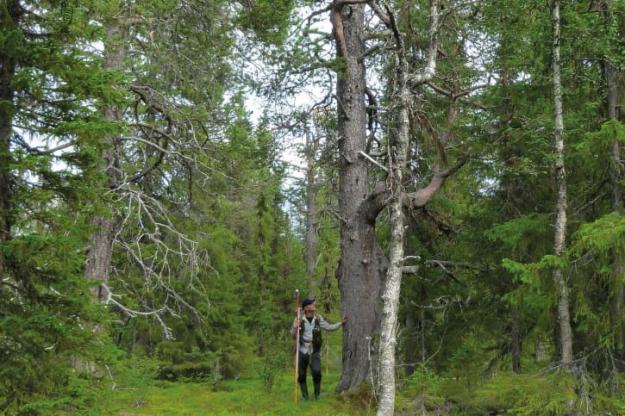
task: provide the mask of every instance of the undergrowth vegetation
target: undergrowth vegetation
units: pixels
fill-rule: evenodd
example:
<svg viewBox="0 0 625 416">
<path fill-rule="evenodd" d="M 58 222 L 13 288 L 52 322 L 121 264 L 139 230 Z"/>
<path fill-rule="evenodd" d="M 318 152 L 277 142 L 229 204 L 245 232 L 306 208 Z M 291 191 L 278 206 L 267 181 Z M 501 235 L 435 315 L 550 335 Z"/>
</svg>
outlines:
<svg viewBox="0 0 625 416">
<path fill-rule="evenodd" d="M 398 398 L 398 413 L 404 415 L 413 414 L 432 415 L 505 415 L 532 416 L 594 415 L 620 415 L 625 413 L 625 401 L 621 399 L 625 391 L 622 387 L 625 378 L 620 378 L 621 387 L 616 391 L 610 391 L 610 386 L 603 384 L 595 384 L 582 374 L 576 376 L 556 369 L 545 368 L 541 370 L 536 368 L 532 372 L 518 374 L 510 372 L 500 372 L 487 379 L 476 378 L 471 380 L 465 377 L 459 378 L 444 374 L 436 374 L 428 369 L 420 369 L 404 381 L 403 389 Z"/>
</svg>

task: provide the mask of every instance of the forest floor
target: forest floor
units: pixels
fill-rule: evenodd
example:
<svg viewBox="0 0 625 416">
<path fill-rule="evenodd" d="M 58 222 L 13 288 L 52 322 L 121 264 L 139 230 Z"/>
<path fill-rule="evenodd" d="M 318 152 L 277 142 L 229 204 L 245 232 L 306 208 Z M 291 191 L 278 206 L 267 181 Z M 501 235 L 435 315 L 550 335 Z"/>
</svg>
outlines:
<svg viewBox="0 0 625 416">
<path fill-rule="evenodd" d="M 338 374 L 328 374 L 322 384 L 322 392 L 319 400 L 294 402 L 292 374 L 281 374 L 270 392 L 266 391 L 260 379 L 244 379 L 220 382 L 216 386 L 208 383 L 160 382 L 150 386 L 111 390 L 106 394 L 102 394 L 91 409 L 82 415 L 148 416 L 159 415 L 199 416 L 203 415 L 317 415 L 365 415 L 374 411 L 367 411 L 368 404 L 364 399 L 353 396 L 344 397 L 334 393 L 334 388 L 338 379 Z M 312 391 L 312 382 L 309 380 L 309 390 Z"/>
<path fill-rule="evenodd" d="M 373 414 L 375 410 L 368 394 L 358 395 L 339 395 L 334 392 L 341 373 L 341 335 L 339 331 L 325 334 L 322 355 L 322 367 L 323 375 L 321 396 L 319 400 L 303 401 L 299 395 L 297 404 L 294 399 L 294 382 L 292 369 L 277 369 L 271 390 L 267 390 L 263 381 L 262 370 L 256 367 L 248 368 L 248 373 L 235 380 L 220 380 L 216 382 L 173 382 L 156 380 L 145 375 L 154 373 L 141 367 L 151 365 L 149 360 L 135 360 L 127 363 L 115 378 L 115 385 L 110 385 L 110 380 L 90 395 L 95 398 L 77 415 L 84 416 L 174 416 L 253 415 L 300 416 L 313 415 L 318 416 L 333 415 L 340 416 Z M 308 372 L 308 389 L 312 396 L 313 389 L 311 376 Z"/>
<path fill-rule="evenodd" d="M 133 356 L 121 361 L 95 386 L 85 381 L 76 385 L 74 394 L 65 400 L 73 409 L 68 406 L 62 411 L 42 412 L 36 414 L 60 416 L 157 416 L 268 415 L 285 416 L 368 415 L 376 413 L 374 400 L 365 388 L 360 394 L 339 395 L 334 392 L 341 372 L 340 335 L 338 331 L 325 337 L 322 359 L 323 380 L 321 398 L 317 401 L 294 401 L 293 369 L 284 361 L 272 370 L 275 377 L 271 389 L 266 388 L 267 371 L 260 362 L 246 367 L 247 372 L 236 379 L 206 380 L 202 382 L 157 380 L 157 362 L 150 358 Z M 488 378 L 483 378 L 481 362 L 454 367 L 443 373 L 418 367 L 410 377 L 398 371 L 396 415 L 483 415 L 487 414 L 562 415 L 570 412 L 572 402 L 581 409 L 593 408 L 593 414 L 625 415 L 625 393 L 609 396 L 601 386 L 581 386 L 586 390 L 593 387 L 592 395 L 580 400 L 576 393 L 581 387 L 572 375 L 546 369 L 544 364 L 533 363 L 529 359 L 524 362 L 524 374 L 514 374 L 507 370 L 509 363 L 504 363 Z M 312 393 L 312 379 L 308 374 L 308 389 Z M 625 386 L 625 374 L 619 381 L 619 385 Z"/>
<path fill-rule="evenodd" d="M 113 385 L 103 385 L 91 391 L 90 398 L 72 410 L 32 413 L 59 416 L 228 416 L 232 415 L 301 416 L 351 416 L 370 415 L 375 413 L 375 401 L 364 389 L 360 394 L 339 395 L 334 392 L 340 373 L 335 367 L 324 372 L 320 400 L 294 402 L 293 373 L 285 369 L 277 373 L 272 388 L 267 390 L 262 378 L 258 375 L 214 382 L 162 381 L 131 376 L 127 378 L 120 376 Z M 590 396 L 581 398 L 575 393 L 580 386 L 571 375 L 558 372 L 517 374 L 502 371 L 491 379 L 468 384 L 468 379 L 446 375 L 438 375 L 428 370 L 417 370 L 412 377 L 399 380 L 395 415 L 453 415 L 474 416 L 511 414 L 540 416 L 570 414 L 572 409 L 580 410 L 577 414 L 625 415 L 625 394 L 609 396 L 599 388 Z M 309 391 L 313 390 L 309 375 Z"/>
</svg>

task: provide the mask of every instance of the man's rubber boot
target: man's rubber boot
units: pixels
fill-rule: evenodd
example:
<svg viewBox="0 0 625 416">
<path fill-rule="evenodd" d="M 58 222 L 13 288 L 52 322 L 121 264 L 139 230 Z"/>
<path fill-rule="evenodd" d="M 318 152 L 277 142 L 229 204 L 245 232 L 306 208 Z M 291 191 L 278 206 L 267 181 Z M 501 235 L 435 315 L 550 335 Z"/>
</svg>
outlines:
<svg viewBox="0 0 625 416">
<path fill-rule="evenodd" d="M 304 383 L 299 383 L 300 387 L 300 390 L 302 394 L 302 396 L 304 400 L 308 400 L 309 396 L 308 395 L 307 385 L 306 382 L 302 382 Z"/>
<path fill-rule="evenodd" d="M 320 382 L 314 382 L 314 396 L 315 400 L 318 400 L 320 395 Z"/>
</svg>

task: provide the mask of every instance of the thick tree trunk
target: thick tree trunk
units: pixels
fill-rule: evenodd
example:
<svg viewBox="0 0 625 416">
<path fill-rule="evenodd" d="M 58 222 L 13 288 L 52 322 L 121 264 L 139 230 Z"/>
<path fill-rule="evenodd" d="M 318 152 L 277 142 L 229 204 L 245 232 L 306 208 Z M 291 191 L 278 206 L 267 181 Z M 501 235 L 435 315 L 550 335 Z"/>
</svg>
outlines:
<svg viewBox="0 0 625 416">
<path fill-rule="evenodd" d="M 369 376 L 375 380 L 377 375 L 372 374 L 370 347 L 376 344 L 375 340 L 379 327 L 381 282 L 388 264 L 375 238 L 375 224 L 377 216 L 386 203 L 385 198 L 390 197 L 397 205 L 391 211 L 399 216 L 402 203 L 416 208 L 424 206 L 441 187 L 447 177 L 454 173 L 461 165 L 444 172 L 435 170 L 431 183 L 412 194 L 403 194 L 399 189 L 400 181 L 395 189 L 376 188 L 373 192 L 368 193 L 367 161 L 360 157 L 366 151 L 365 58 L 364 3 L 333 0 L 331 18 L 338 57 L 343 63 L 337 79 L 339 161 L 339 205 L 341 217 L 341 233 L 340 242 L 341 258 L 338 270 L 339 286 L 342 296 L 343 312 L 357 319 L 357 323 L 347 325 L 344 331 L 343 348 L 343 373 L 337 388 L 338 392 L 356 389 Z M 402 85 L 400 96 L 407 101 L 410 94 L 408 84 L 414 86 L 430 81 L 435 72 L 437 51 L 436 37 L 438 30 L 438 1 L 432 0 L 430 6 L 431 15 L 430 40 L 427 56 L 427 66 L 418 73 L 410 73 L 403 67 L 399 85 Z M 384 341 L 385 360 L 394 360 L 394 331 L 397 321 L 396 315 L 402 269 L 396 260 L 390 275 L 387 318 L 387 330 Z M 378 17 L 393 31 L 402 61 L 405 53 L 401 36 L 393 20 L 374 2 L 368 2 Z M 404 113 L 399 114 L 400 124 L 408 126 L 408 113 L 407 102 L 402 103 Z M 394 256 L 403 255 L 394 247 Z M 404 166 L 396 160 L 397 170 Z M 399 134 L 407 139 L 407 130 Z M 405 149 L 399 151 L 405 160 Z M 403 241 L 403 230 L 398 237 Z M 389 348 L 393 350 L 392 354 L 388 355 Z"/>
<path fill-rule="evenodd" d="M 385 270 L 387 261 L 376 241 L 374 224 L 364 223 L 362 219 L 357 218 L 345 227 L 346 236 L 341 238 L 342 254 L 338 272 L 342 311 L 352 319 L 344 328 L 343 335 L 343 366 L 341 378 L 337 387 L 337 392 L 356 390 L 363 382 L 371 382 L 370 366 L 371 362 L 371 348 L 375 346 L 375 341 L 379 328 L 379 321 L 381 277 Z"/>
<path fill-rule="evenodd" d="M 13 177 L 10 167 L 12 158 L 11 154 L 10 143 L 12 132 L 13 106 L 14 91 L 12 84 L 15 73 L 16 65 L 14 57 L 4 51 L 0 50 L 0 243 L 7 241 L 11 238 L 11 229 L 14 222 L 13 205 Z M 6 29 L 17 28 L 20 16 L 17 1 L 8 1 L 0 10 L 0 21 Z M 5 262 L 3 257 L 0 253 L 0 275 L 4 272 Z"/>
<path fill-rule="evenodd" d="M 363 57 L 365 52 L 364 37 L 364 4 L 343 5 L 335 0 L 331 16 L 338 57 L 343 61 L 343 69 L 338 73 L 337 86 L 339 157 L 339 208 L 341 217 L 340 234 L 340 246 L 341 258 L 337 272 L 342 310 L 350 319 L 343 332 L 343 365 L 341 378 L 337 387 L 338 392 L 354 390 L 370 378 L 370 344 L 379 326 L 379 301 L 381 282 L 385 265 L 385 259 L 377 243 L 375 233 L 375 218 L 371 218 L 365 207 L 365 202 L 368 196 L 368 174 L 366 161 L 359 157 L 359 152 L 366 150 L 365 67 Z"/>
<path fill-rule="evenodd" d="M 88 279 L 97 279 L 106 283 L 110 277 L 113 241 L 115 230 L 115 215 L 111 207 L 107 215 L 97 215 L 92 218 L 91 223 L 94 228 L 90 241 L 90 246 L 88 252 L 85 274 Z M 109 190 L 113 191 L 120 185 L 122 176 L 119 165 L 119 157 L 121 137 L 117 135 L 103 137 L 101 168 Z M 105 47 L 105 53 L 104 68 L 112 71 L 121 70 L 125 54 L 125 48 L 122 41 L 124 37 L 122 25 L 114 19 L 108 26 Z M 122 117 L 122 110 L 115 105 L 107 104 L 102 111 L 103 119 L 110 122 L 120 121 Z M 108 293 L 102 285 L 93 289 L 94 298 L 101 302 L 107 299 Z"/>
<path fill-rule="evenodd" d="M 567 218 L 566 214 L 567 204 L 567 197 L 566 174 L 564 162 L 564 155 L 562 95 L 562 90 L 560 76 L 560 2 L 556 0 L 553 5 L 553 63 L 552 61 L 555 116 L 554 140 L 555 144 L 555 171 L 557 192 L 554 252 L 555 256 L 561 256 L 566 246 L 566 236 Z M 558 318 L 560 330 L 559 338 L 560 342 L 562 366 L 566 369 L 570 369 L 573 361 L 573 337 L 570 320 L 569 293 L 568 283 L 561 268 L 556 268 L 553 272 L 553 277 L 558 294 Z"/>
</svg>

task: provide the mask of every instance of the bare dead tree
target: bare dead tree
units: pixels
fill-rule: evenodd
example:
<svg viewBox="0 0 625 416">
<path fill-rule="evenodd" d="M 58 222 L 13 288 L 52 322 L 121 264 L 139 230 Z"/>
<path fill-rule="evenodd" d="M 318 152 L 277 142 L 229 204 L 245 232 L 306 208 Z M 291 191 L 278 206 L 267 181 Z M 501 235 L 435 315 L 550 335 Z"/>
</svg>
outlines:
<svg viewBox="0 0 625 416">
<path fill-rule="evenodd" d="M 207 255 L 199 251 L 196 241 L 177 228 L 174 216 L 184 215 L 185 208 L 182 202 L 169 201 L 162 191 L 174 178 L 185 179 L 189 183 L 187 196 L 191 201 L 194 181 L 200 181 L 221 174 L 211 166 L 211 133 L 207 127 L 210 115 L 189 111 L 193 103 L 155 83 L 140 69 L 129 68 L 125 58 L 130 54 L 142 56 L 142 63 L 162 59 L 163 54 L 178 55 L 185 70 L 201 75 L 205 69 L 181 51 L 177 42 L 176 19 L 143 18 L 143 16 L 127 16 L 126 10 L 106 20 L 107 30 L 104 65 L 107 70 L 129 73 L 132 78 L 129 84 L 115 86 L 132 101 L 131 105 L 107 104 L 102 111 L 103 118 L 110 123 L 125 124 L 125 132 L 102 138 L 101 167 L 108 191 L 104 199 L 104 214 L 98 214 L 91 220 L 94 226 L 85 273 L 88 278 L 101 280 L 102 284 L 94 289 L 97 300 L 111 305 L 129 317 L 150 316 L 159 322 L 166 337 L 172 337 L 163 320 L 166 314 L 177 316 L 183 309 L 201 319 L 196 309 L 175 290 L 176 280 L 185 279 L 186 287 L 208 300 L 206 290 L 198 276 L 201 270 L 211 268 Z M 128 268 L 136 268 L 143 276 L 145 293 L 160 292 L 163 304 L 140 311 L 125 307 L 109 281 L 113 272 L 112 255 L 116 249 L 125 256 Z M 149 33 L 153 41 L 157 31 L 161 39 L 148 45 L 138 33 Z M 178 71 L 177 67 L 168 67 L 168 71 Z M 169 75 L 183 79 L 183 74 Z M 190 3 L 180 8 L 193 7 Z M 198 12 L 190 9 L 186 13 Z M 116 278 L 123 278 L 118 272 Z"/>
</svg>

